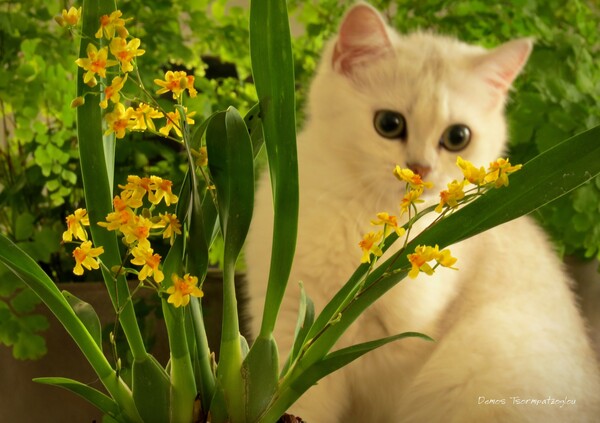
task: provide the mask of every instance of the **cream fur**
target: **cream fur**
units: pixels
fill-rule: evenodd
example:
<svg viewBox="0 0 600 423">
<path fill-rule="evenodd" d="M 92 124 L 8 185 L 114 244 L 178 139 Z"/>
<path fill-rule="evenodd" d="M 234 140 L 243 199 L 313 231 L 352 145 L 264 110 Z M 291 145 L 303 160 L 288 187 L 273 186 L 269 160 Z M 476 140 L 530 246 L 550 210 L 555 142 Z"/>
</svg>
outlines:
<svg viewBox="0 0 600 423">
<path fill-rule="evenodd" d="M 436 339 L 435 344 L 416 339 L 402 340 L 369 354 L 314 386 L 291 410 L 311 423 L 364 422 L 593 422 L 600 416 L 598 369 L 567 277 L 544 235 L 529 218 L 521 218 L 451 247 L 460 271 L 439 269 L 434 276 L 402 281 L 368 310 L 342 339 L 339 347 L 406 331 L 421 331 Z M 276 338 L 284 358 L 292 342 L 299 300 L 298 281 L 302 281 L 318 312 L 349 277 L 359 263 L 361 254 L 357 244 L 377 211 L 397 212 L 403 186 L 390 173 L 396 164 L 421 163 L 433 169 L 426 179 L 434 183 L 436 192 L 461 174 L 455 164 L 457 154 L 440 149 L 437 142 L 448 124 L 463 123 L 470 127 L 474 138 L 460 156 L 483 166 L 504 153 L 506 133 L 503 111 L 507 88 L 526 60 L 531 43 L 520 39 L 490 52 L 452 39 L 424 33 L 401 36 L 388 29 L 372 8 L 361 3 L 347 15 L 342 30 L 352 33 L 352 20 L 368 16 L 368 21 L 384 27 L 388 43 L 374 40 L 380 50 L 361 63 L 364 48 L 347 63 L 337 67 L 336 43 L 347 48 L 339 37 L 328 45 L 310 91 L 307 124 L 299 137 L 300 195 L 299 236 L 294 266 L 276 330 Z M 252 327 L 257 334 L 266 290 L 271 243 L 272 210 L 268 175 L 264 175 L 257 196 L 257 207 L 246 250 Z M 384 140 L 373 129 L 373 113 L 381 108 L 403 112 L 408 124 L 408 142 Z M 519 400 L 575 400 L 576 404 L 514 404 Z"/>
</svg>

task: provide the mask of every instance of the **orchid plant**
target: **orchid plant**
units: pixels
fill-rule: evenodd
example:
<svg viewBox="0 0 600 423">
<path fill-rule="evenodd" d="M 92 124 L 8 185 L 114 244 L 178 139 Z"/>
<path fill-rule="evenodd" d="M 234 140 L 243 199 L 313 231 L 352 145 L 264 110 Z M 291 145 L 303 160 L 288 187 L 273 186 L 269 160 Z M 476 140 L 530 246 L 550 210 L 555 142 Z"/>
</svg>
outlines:
<svg viewBox="0 0 600 423">
<path fill-rule="evenodd" d="M 0 236 L 0 261 L 37 293 L 71 335 L 101 380 L 106 392 L 67 378 L 40 378 L 36 381 L 62 387 L 86 398 L 105 414 L 105 421 L 130 422 L 276 422 L 312 384 L 381 345 L 411 336 L 430 340 L 424 334 L 404 333 L 332 351 L 345 330 L 376 300 L 407 276 L 433 273 L 438 266 L 454 268 L 457 261 L 446 247 L 534 210 L 573 189 L 600 173 L 599 128 L 577 135 L 534 159 L 522 167 L 500 158 L 485 169 L 458 158 L 465 179 L 451 182 L 440 194 L 440 204 L 419 210 L 420 195 L 433 186 L 406 168 L 389 170 L 407 188 L 397 215 L 381 211 L 371 223 L 383 229 L 368 233 L 357 245 L 364 253 L 355 273 L 317 316 L 306 292 L 302 296 L 294 346 L 282 366 L 273 332 L 293 261 L 298 217 L 298 180 L 295 137 L 294 78 L 286 0 L 251 1 L 250 30 L 251 59 L 259 103 L 243 118 L 233 107 L 216 113 L 197 125 L 185 105 L 186 96 L 196 96 L 194 76 L 182 71 L 167 71 L 154 90 L 144 86 L 136 63 L 144 53 L 141 40 L 129 35 L 128 22 L 110 1 L 85 0 L 82 9 L 65 10 L 57 21 L 81 34 L 77 99 L 71 104 L 77 108 L 79 151 L 87 206 L 68 216 L 62 242 L 74 244 L 74 274 L 99 269 L 133 357 L 131 382 L 121 378 L 119 357 L 111 362 L 103 349 L 97 316 L 91 306 L 67 293 L 60 292 L 35 261 L 4 236 Z M 272 264 L 261 329 L 251 346 L 240 334 L 234 278 L 235 267 L 251 221 L 254 198 L 254 160 L 264 143 L 266 147 L 275 205 Z M 181 187 L 156 176 L 130 175 L 126 181 L 114 181 L 115 142 L 129 131 L 149 131 L 178 143 L 188 156 L 188 173 Z M 165 368 L 146 350 L 136 320 L 127 279 L 137 280 L 138 288 L 152 288 L 161 299 L 170 346 L 170 360 Z M 223 321 L 218 362 L 207 339 L 202 310 L 202 284 L 207 273 L 209 248 L 219 230 L 224 238 L 223 283 Z M 411 234 L 415 223 L 427 214 L 437 212 L 437 216 L 422 234 Z M 154 94 L 172 94 L 173 110 L 162 109 Z M 152 246 L 161 237 L 170 247 L 164 258 Z M 384 254 L 395 242 L 402 244 L 385 258 Z M 136 93 L 124 89 L 133 82 Z M 114 196 L 114 185 L 121 190 Z"/>
</svg>

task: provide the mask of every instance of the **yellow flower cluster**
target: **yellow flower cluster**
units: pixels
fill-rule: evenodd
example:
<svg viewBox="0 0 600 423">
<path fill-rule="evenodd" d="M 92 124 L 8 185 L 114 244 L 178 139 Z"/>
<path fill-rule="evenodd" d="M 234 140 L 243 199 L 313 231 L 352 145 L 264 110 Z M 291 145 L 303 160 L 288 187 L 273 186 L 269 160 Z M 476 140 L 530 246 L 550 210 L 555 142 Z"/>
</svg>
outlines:
<svg viewBox="0 0 600 423">
<path fill-rule="evenodd" d="M 107 110 L 112 103 L 112 109 L 105 114 L 107 126 L 104 135 L 115 134 L 116 138 L 123 138 L 127 131 L 140 131 L 151 130 L 162 136 L 168 137 L 172 129 L 178 137 L 182 137 L 179 112 L 161 112 L 146 102 L 140 101 L 135 108 L 121 103 L 122 91 L 128 79 L 129 74 L 134 70 L 136 57 L 143 55 L 146 51 L 140 48 L 141 42 L 139 38 L 130 38 L 126 25 L 130 19 L 123 19 L 121 11 L 117 10 L 109 15 L 105 15 L 100 18 L 100 27 L 95 34 L 96 38 L 105 40 L 108 46 L 100 47 L 95 43 L 89 43 L 86 50 L 87 57 L 77 59 L 76 64 L 85 70 L 83 82 L 92 87 L 99 83 L 97 77 L 102 78 L 103 89 L 100 107 Z M 155 79 L 155 83 L 161 87 L 155 93 L 160 94 L 171 92 L 174 98 L 180 102 L 184 91 L 188 91 L 191 98 L 198 94 L 194 87 L 195 77 L 183 71 L 166 71 L 165 80 Z M 82 10 L 71 8 L 55 18 L 61 24 L 75 25 L 78 21 Z M 119 65 L 119 70 L 110 83 L 107 82 L 107 69 Z M 84 97 L 78 97 L 71 103 L 72 107 L 79 107 L 85 103 Z M 157 132 L 154 119 L 165 118 L 165 123 Z M 184 108 L 188 125 L 194 123 L 192 117 L 196 112 L 187 113 L 187 108 Z M 140 86 L 141 81 L 135 80 Z"/>
<path fill-rule="evenodd" d="M 113 211 L 106 216 L 106 221 L 97 223 L 104 228 L 120 232 L 131 256 L 131 263 L 142 268 L 137 273 L 139 281 L 144 281 L 151 277 L 157 283 L 161 283 L 164 279 L 164 275 L 161 269 L 161 256 L 155 253 L 148 238 L 154 235 L 162 235 L 162 239 L 169 239 L 172 245 L 176 235 L 182 235 L 181 225 L 176 215 L 169 213 L 161 213 L 157 216 L 152 215 L 153 208 L 162 202 L 169 206 L 177 203 L 178 198 L 172 191 L 172 182 L 156 176 L 144 177 L 129 175 L 126 185 L 118 185 L 122 192 L 113 199 Z M 104 252 L 103 247 L 93 248 L 85 227 L 90 226 L 89 218 L 85 209 L 77 209 L 74 213 L 66 217 L 67 229 L 63 234 L 63 242 L 83 241 L 72 253 L 76 261 L 74 273 L 82 276 L 84 267 L 89 270 L 99 268 L 98 257 Z M 196 290 L 185 288 L 185 284 L 181 286 L 193 295 L 198 294 Z M 188 303 L 177 296 L 176 304 Z M 145 199 L 150 203 L 150 208 L 143 208 Z M 173 295 L 182 294 L 178 287 Z"/>
<path fill-rule="evenodd" d="M 428 246 L 417 246 L 414 253 L 408 255 L 407 257 L 412 267 L 408 274 L 409 278 L 416 278 L 421 271 L 428 275 L 432 275 L 436 267 L 440 265 L 444 267 L 455 269 L 452 266 L 456 263 L 457 259 L 451 256 L 451 252 L 447 249 L 440 251 L 438 245 L 434 247 Z M 428 263 L 432 261 L 436 261 L 436 265 L 433 267 Z"/>
<path fill-rule="evenodd" d="M 113 211 L 106 216 L 106 221 L 97 223 L 104 228 L 120 232 L 129 254 L 134 257 L 129 262 L 142 268 L 136 273 L 141 282 L 151 277 L 155 283 L 159 284 L 165 279 L 161 267 L 161 256 L 154 252 L 148 237 L 162 234 L 163 239 L 169 239 L 172 245 L 176 235 L 182 235 L 181 225 L 176 215 L 169 213 L 161 213 L 157 216 L 152 215 L 152 209 L 163 201 L 168 207 L 177 203 L 178 198 L 172 191 L 172 182 L 156 176 L 144 177 L 129 175 L 126 185 L 118 185 L 122 192 L 113 199 Z M 83 241 L 73 252 L 76 263 L 73 272 L 78 275 L 82 275 L 85 268 L 89 270 L 100 268 L 98 258 L 104 251 L 103 247 L 93 248 L 85 227 L 90 224 L 86 209 L 78 209 L 66 218 L 67 229 L 63 234 L 63 242 Z M 178 307 L 188 305 L 191 296 L 202 297 L 203 293 L 198 286 L 198 278 L 187 274 L 182 278 L 173 273 L 171 277 L 173 284 L 166 291 L 169 295 L 168 302 Z M 150 204 L 150 208 L 143 208 L 146 199 Z"/>
<path fill-rule="evenodd" d="M 164 111 L 151 106 L 159 104 L 153 99 L 145 100 L 133 99 L 123 90 L 127 86 L 138 86 L 146 99 L 150 97 L 136 71 L 136 58 L 144 54 L 140 39 L 131 37 L 126 26 L 131 19 L 124 19 L 121 11 L 117 10 L 101 17 L 95 39 L 87 45 L 86 56 L 76 60 L 76 64 L 84 70 L 83 82 L 91 87 L 101 86 L 99 106 L 103 109 L 106 128 L 104 135 L 114 134 L 116 138 L 123 138 L 128 131 L 150 131 L 167 138 L 173 130 L 179 138 L 183 138 L 183 124 L 181 111 Z M 167 213 L 151 214 L 162 201 L 168 207 L 177 203 L 178 199 L 172 191 L 172 182 L 155 176 L 145 177 L 129 176 L 125 185 L 119 185 L 121 192 L 113 198 L 113 209 L 99 225 L 111 231 L 119 232 L 127 249 L 127 255 L 132 265 L 139 266 L 139 270 L 127 269 L 124 261 L 121 268 L 126 272 L 137 274 L 139 281 L 152 280 L 158 290 L 165 277 L 162 270 L 161 256 L 153 251 L 149 238 L 157 235 L 169 240 L 172 246 L 176 235 L 182 235 L 181 225 L 175 214 Z M 86 209 L 79 209 L 66 218 L 67 228 L 63 235 L 63 242 L 75 242 L 79 244 L 72 253 L 76 262 L 73 273 L 80 275 L 86 270 L 98 269 L 101 263 L 99 256 L 104 252 L 103 247 L 93 247 L 86 230 L 90 223 Z M 195 77 L 181 70 L 165 72 L 164 79 L 153 80 L 159 87 L 155 94 L 171 93 L 174 100 L 181 106 L 185 90 L 191 98 L 196 96 Z M 177 307 L 188 305 L 191 296 L 202 297 L 202 292 L 198 286 L 198 278 L 187 274 L 181 278 L 175 274 L 170 276 L 173 283 L 166 291 L 169 295 L 168 301 Z M 72 29 L 80 21 L 81 9 L 71 8 L 55 18 L 60 25 Z M 206 165 L 206 147 L 200 147 L 194 154 L 199 167 Z M 194 124 L 192 117 L 196 112 L 188 112 L 185 106 L 181 109 L 187 124 Z M 82 95 L 72 101 L 71 107 L 79 107 L 86 103 Z M 164 119 L 164 124 L 157 130 L 156 119 Z"/>
<path fill-rule="evenodd" d="M 79 208 L 72 214 L 66 217 L 67 229 L 62 236 L 63 242 L 74 242 L 73 239 L 81 241 L 81 245 L 72 252 L 76 262 L 73 273 L 81 276 L 84 272 L 83 267 L 89 270 L 100 268 L 96 258 L 104 252 L 103 247 L 92 248 L 92 242 L 88 240 L 88 235 L 85 227 L 90 224 L 86 209 Z"/>
<path fill-rule="evenodd" d="M 493 187 L 498 188 L 509 184 L 508 176 L 513 173 L 521 169 L 522 165 L 511 165 L 508 159 L 499 158 L 495 161 L 490 163 L 487 170 L 482 166 L 478 168 L 468 161 L 459 156 L 456 163 L 464 175 L 464 179 L 461 181 L 454 180 L 447 185 L 447 189 L 440 192 L 440 202 L 434 211 L 441 213 L 444 208 L 456 208 L 465 197 L 466 194 L 464 188 L 472 184 L 475 185 L 474 190 L 480 193 L 482 189 L 488 189 Z"/>
<path fill-rule="evenodd" d="M 439 213 L 449 209 L 453 209 L 466 202 L 488 189 L 497 188 L 509 185 L 508 176 L 520 169 L 522 165 L 512 165 L 508 159 L 501 158 L 491 162 L 487 170 L 483 167 L 478 168 L 468 161 L 458 157 L 457 164 L 464 176 L 462 181 L 454 180 L 447 185 L 447 189 L 440 192 L 440 202 L 434 210 Z M 377 219 L 370 222 L 374 225 L 383 226 L 383 230 L 368 232 L 358 244 L 362 251 L 361 263 L 371 263 L 373 257 L 380 257 L 383 253 L 384 241 L 393 231 L 400 238 L 406 234 L 406 229 L 398 224 L 398 218 L 386 212 L 377 213 Z M 452 268 L 458 259 L 452 257 L 448 248 L 440 251 L 438 245 L 434 246 L 418 246 L 413 253 L 408 255 L 408 259 L 411 266 L 409 277 L 414 278 L 421 272 L 431 275 L 438 266 Z M 421 176 L 408 169 L 396 166 L 393 173 L 396 178 L 406 184 L 405 193 L 400 203 L 400 216 L 409 213 L 409 228 L 412 223 L 411 217 L 417 215 L 417 204 L 424 202 L 421 197 L 425 189 L 433 188 L 433 184 L 422 180 Z M 465 188 L 472 184 L 476 186 L 472 190 L 465 192 Z M 432 267 L 429 263 L 433 261 L 437 263 Z"/>
</svg>

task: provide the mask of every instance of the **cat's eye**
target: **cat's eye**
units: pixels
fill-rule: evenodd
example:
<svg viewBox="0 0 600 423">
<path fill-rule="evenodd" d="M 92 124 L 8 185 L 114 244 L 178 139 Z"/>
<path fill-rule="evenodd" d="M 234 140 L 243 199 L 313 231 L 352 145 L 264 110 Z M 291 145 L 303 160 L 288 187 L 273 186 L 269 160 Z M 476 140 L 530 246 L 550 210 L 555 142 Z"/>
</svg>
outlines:
<svg viewBox="0 0 600 423">
<path fill-rule="evenodd" d="M 448 127 L 444 132 L 440 140 L 440 145 L 447 150 L 453 152 L 461 151 L 467 147 L 471 140 L 471 133 L 470 129 L 466 125 L 460 124 L 456 124 Z"/>
<path fill-rule="evenodd" d="M 407 130 L 406 121 L 403 115 L 398 112 L 390 110 L 380 110 L 375 113 L 373 124 L 377 133 L 383 137 L 390 139 L 400 139 L 405 140 L 407 136 Z"/>
</svg>

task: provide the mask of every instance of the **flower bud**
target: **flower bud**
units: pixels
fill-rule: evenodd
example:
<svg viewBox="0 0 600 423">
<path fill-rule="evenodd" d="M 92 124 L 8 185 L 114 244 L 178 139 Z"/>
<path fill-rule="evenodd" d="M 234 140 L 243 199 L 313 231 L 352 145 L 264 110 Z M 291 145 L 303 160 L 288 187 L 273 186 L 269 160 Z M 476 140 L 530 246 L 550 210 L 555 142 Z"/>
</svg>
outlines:
<svg viewBox="0 0 600 423">
<path fill-rule="evenodd" d="M 70 105 L 71 108 L 76 108 L 85 104 L 85 99 L 83 96 L 79 96 L 72 100 L 72 101 Z"/>
<path fill-rule="evenodd" d="M 55 19 L 56 23 L 62 27 L 66 27 L 66 22 L 62 16 L 61 15 L 58 15 L 54 16 L 54 21 Z"/>
<path fill-rule="evenodd" d="M 182 90 L 184 90 L 187 88 L 188 84 L 187 76 L 184 76 L 179 79 L 179 85 Z"/>
</svg>

